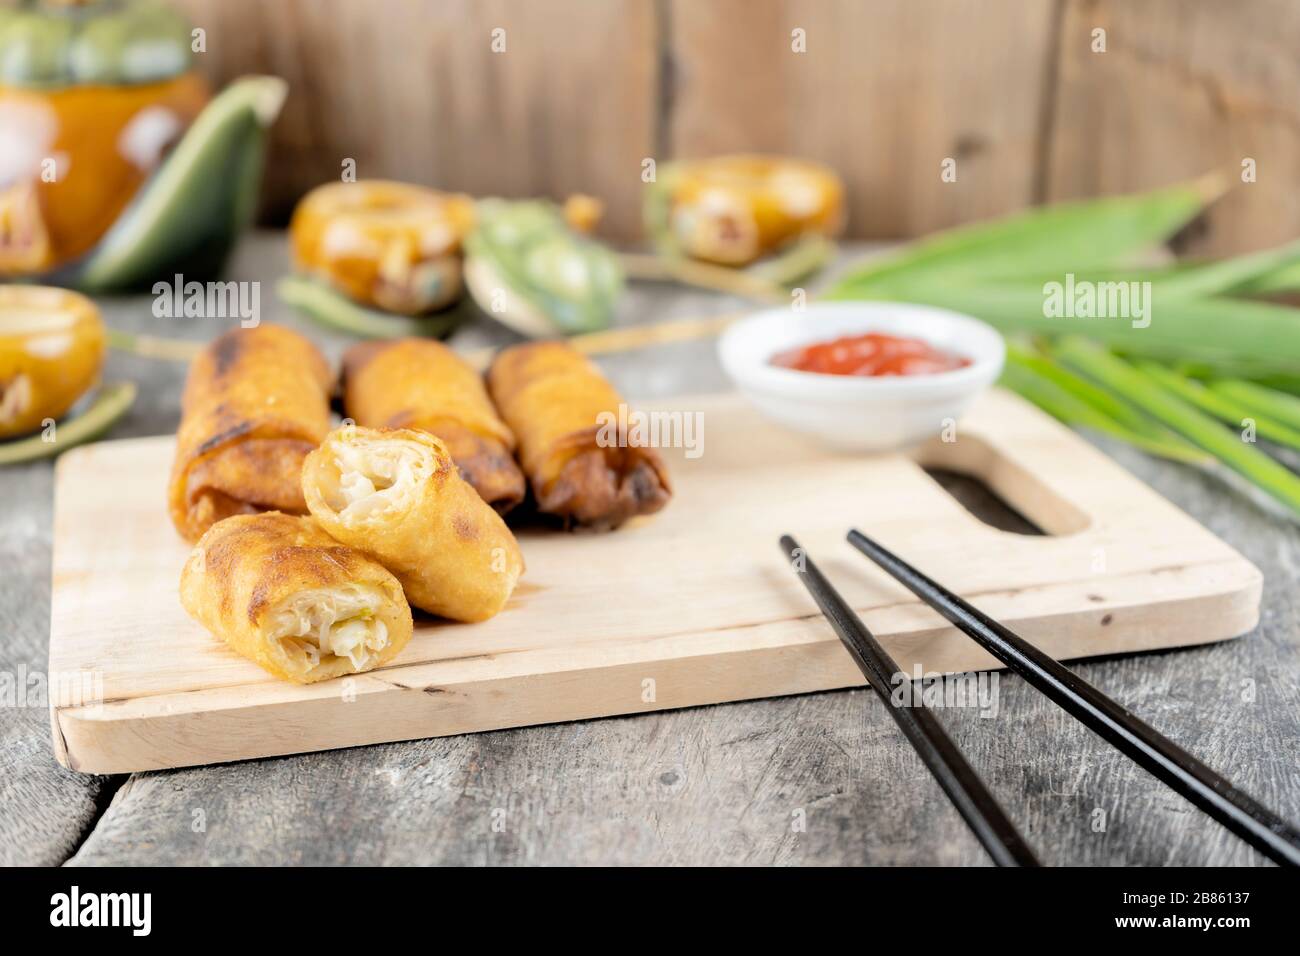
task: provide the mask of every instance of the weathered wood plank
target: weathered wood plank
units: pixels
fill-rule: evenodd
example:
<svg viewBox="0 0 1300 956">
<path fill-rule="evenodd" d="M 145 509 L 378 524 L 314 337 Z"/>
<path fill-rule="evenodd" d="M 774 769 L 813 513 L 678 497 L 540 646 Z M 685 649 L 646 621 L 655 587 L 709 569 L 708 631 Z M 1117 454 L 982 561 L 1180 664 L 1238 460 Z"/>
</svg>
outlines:
<svg viewBox="0 0 1300 956">
<path fill-rule="evenodd" d="M 6 502 L 0 512 L 0 682 L 6 689 L 0 708 L 0 865 L 48 865 L 58 863 L 70 853 L 94 817 L 106 779 L 69 773 L 53 763 L 49 740 L 50 719 L 42 696 L 27 696 L 41 693 L 46 678 L 50 588 L 51 486 L 48 462 L 0 469 L 0 500 Z"/>
<path fill-rule="evenodd" d="M 486 194 L 597 193 L 609 202 L 608 234 L 628 240 L 639 235 L 640 163 L 645 158 L 752 149 L 809 155 L 835 165 L 850 183 L 850 236 L 897 237 L 1007 212 L 1030 202 L 1144 189 L 1217 168 L 1239 178 L 1243 158 L 1255 159 L 1259 179 L 1218 204 L 1192 248 L 1208 254 L 1235 252 L 1290 239 L 1300 223 L 1300 203 L 1287 174 L 1300 160 L 1300 66 L 1291 54 L 1300 41 L 1300 9 L 1285 0 L 1226 5 L 1209 0 L 1154 0 L 1136 5 L 1103 0 L 998 0 L 977 4 L 895 0 L 866 4 L 845 0 L 618 0 L 597 4 L 558 0 L 542 5 L 509 0 L 374 0 L 363 5 L 342 0 L 179 0 L 209 36 L 203 68 L 219 82 L 244 72 L 276 71 L 292 84 L 267 171 L 267 213 L 282 221 L 302 191 L 338 176 L 344 158 L 356 159 L 360 175 L 393 177 Z M 957 161 L 957 182 L 941 182 L 938 164 L 949 156 Z M 791 52 L 791 30 L 805 30 L 806 53 Z M 505 29 L 506 52 L 492 53 L 492 30 Z M 1107 30 L 1106 53 L 1091 50 L 1095 28 Z M 661 76 L 661 54 L 673 67 Z"/>
<path fill-rule="evenodd" d="M 544 4 L 489 0 L 372 0 L 363 4 L 350 0 L 181 0 L 196 24 L 207 30 L 206 71 L 220 82 L 245 72 L 274 72 L 290 81 L 291 95 L 275 130 L 267 172 L 266 201 L 270 216 L 284 218 L 305 188 L 339 177 L 343 160 L 352 158 L 360 177 L 397 179 L 485 195 L 562 197 L 577 190 L 605 197 L 608 203 L 607 232 L 624 238 L 640 231 L 640 161 L 653 153 L 658 93 L 658 61 L 653 4 L 637 0 L 553 0 Z"/>
<path fill-rule="evenodd" d="M 1300 45 L 1300 6 L 1283 0 L 1228 4 L 1205 0 L 1150 0 L 1141 4 L 1106 0 L 1068 0 L 1061 28 L 1059 70 L 1046 172 L 1046 199 L 1059 199 L 1141 190 L 1220 169 L 1237 188 L 1211 210 L 1189 247 L 1204 255 L 1234 254 L 1294 239 L 1300 226 L 1300 195 L 1296 193 L 1294 171 L 1300 163 L 1300 63 L 1294 53 Z M 1242 184 L 1242 161 L 1255 160 L 1258 181 Z M 1105 30 L 1105 52 L 1094 52 L 1094 30 Z"/>
<path fill-rule="evenodd" d="M 673 91 L 669 141 L 674 155 L 699 156 L 721 152 L 756 151 L 802 155 L 828 162 L 848 180 L 851 235 L 862 237 L 898 237 L 1007 212 L 1033 201 L 1047 66 L 1053 49 L 1053 5 L 1012 0 L 953 5 L 939 0 L 893 0 L 868 4 L 844 0 L 720 0 L 708 3 L 673 0 L 669 19 Z M 956 159 L 957 181 L 940 181 L 941 162 Z M 806 53 L 792 51 L 793 30 L 804 30 Z"/>
</svg>

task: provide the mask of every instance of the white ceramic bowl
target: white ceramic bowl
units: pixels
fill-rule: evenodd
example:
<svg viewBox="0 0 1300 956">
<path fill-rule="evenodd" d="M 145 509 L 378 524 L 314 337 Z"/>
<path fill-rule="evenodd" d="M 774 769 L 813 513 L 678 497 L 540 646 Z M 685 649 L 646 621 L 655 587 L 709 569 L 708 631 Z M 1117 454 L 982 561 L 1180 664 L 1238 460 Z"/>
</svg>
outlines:
<svg viewBox="0 0 1300 956">
<path fill-rule="evenodd" d="M 940 433 L 950 421 L 955 422 L 975 397 L 1000 376 L 1006 352 L 1002 336 L 988 324 L 965 315 L 934 307 L 894 302 L 839 302 L 811 305 L 802 313 L 785 307 L 761 312 L 730 325 L 719 340 L 720 361 L 733 382 L 766 416 L 783 425 L 813 435 L 834 446 L 851 450 L 884 451 L 915 444 Z M 875 377 L 832 375 L 804 372 L 770 365 L 771 358 L 778 352 L 843 336 L 870 332 L 919 338 L 940 349 L 971 359 L 971 365 L 952 371 L 928 375 Z"/>
</svg>

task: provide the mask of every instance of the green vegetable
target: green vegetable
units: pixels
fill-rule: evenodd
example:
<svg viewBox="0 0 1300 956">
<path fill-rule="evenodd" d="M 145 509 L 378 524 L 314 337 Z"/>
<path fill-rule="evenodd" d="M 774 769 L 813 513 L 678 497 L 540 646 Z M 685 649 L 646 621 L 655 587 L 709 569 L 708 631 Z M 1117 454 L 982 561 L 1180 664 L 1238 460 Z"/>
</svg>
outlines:
<svg viewBox="0 0 1300 956">
<path fill-rule="evenodd" d="M 0 443 L 0 465 L 14 464 L 54 456 L 74 446 L 97 438 L 109 429 L 129 410 L 136 396 L 136 387 L 132 382 L 103 385 L 90 406 L 81 414 L 55 426 L 52 442 L 40 434 L 17 440 Z"/>
<path fill-rule="evenodd" d="M 1245 428 L 1247 418 L 1254 422 L 1257 435 L 1278 444 L 1300 449 L 1300 432 L 1276 420 L 1257 414 L 1233 399 L 1208 389 L 1199 383 L 1183 377 L 1162 366 L 1148 362 L 1137 362 L 1136 367 L 1174 394 L 1220 420 L 1239 429 Z"/>
<path fill-rule="evenodd" d="M 1300 398 L 1254 383 L 1244 381 L 1227 379 L 1211 381 L 1208 386 L 1212 391 L 1240 403 L 1254 414 L 1260 414 L 1272 418 L 1293 428 L 1300 429 Z"/>
<path fill-rule="evenodd" d="M 1012 343 L 1008 343 L 1007 358 L 1001 382 L 1063 422 L 1075 427 L 1084 427 L 1107 434 L 1161 457 L 1192 464 L 1205 464 L 1213 459 L 1196 447 L 1087 380 L 1073 374 L 1045 358 L 1027 351 Z"/>
<path fill-rule="evenodd" d="M 911 244 L 896 254 L 869 263 L 840 280 L 824 297 L 836 299 L 884 296 L 901 299 L 900 290 L 916 290 L 919 283 L 945 282 L 986 283 L 1005 277 L 1047 274 L 1081 273 L 1109 268 L 1169 237 L 1198 213 L 1206 201 L 1222 190 L 1217 180 L 1209 178 L 1144 194 L 1067 203 L 1038 208 L 992 222 L 960 227 Z"/>
<path fill-rule="evenodd" d="M 383 339 L 409 337 L 441 337 L 449 333 L 463 317 L 453 310 L 428 317 L 407 317 L 363 307 L 319 281 L 299 276 L 282 278 L 277 286 L 277 294 L 282 301 L 325 326 L 365 338 Z"/>
<path fill-rule="evenodd" d="M 1262 283 L 1267 285 L 1300 261 L 1300 242 L 1294 242 L 1275 248 L 1214 262 L 1186 266 L 1170 274 L 1154 277 L 1157 289 L 1161 298 L 1221 295 L 1251 291 Z"/>
<path fill-rule="evenodd" d="M 524 334 L 571 334 L 609 327 L 625 281 L 616 256 L 606 247 L 570 229 L 555 204 L 539 200 L 511 201 L 489 199 L 478 202 L 478 222 L 464 243 L 467 251 L 466 278 L 472 297 L 484 311 L 507 322 L 514 316 Z"/>
<path fill-rule="evenodd" d="M 743 270 L 753 276 L 781 286 L 790 286 L 817 273 L 834 259 L 837 249 L 836 243 L 827 237 L 817 234 L 809 234 L 758 260 Z"/>
<path fill-rule="evenodd" d="M 643 204 L 643 221 L 657 257 L 667 263 L 663 270 L 679 281 L 708 288 L 717 288 L 713 283 L 695 281 L 689 264 L 700 265 L 713 269 L 733 271 L 777 286 L 788 287 L 819 272 L 834 259 L 838 248 L 834 241 L 820 234 L 806 235 L 741 269 L 698 262 L 683 253 L 671 227 L 672 198 L 679 167 L 672 163 L 662 165 L 654 182 L 647 184 Z M 688 264 L 686 268 L 677 268 L 677 264 Z"/>
<path fill-rule="evenodd" d="M 1098 346 L 1081 338 L 1072 336 L 1061 340 L 1054 353 L 1064 361 L 1105 385 L 1201 447 L 1288 507 L 1295 515 L 1300 515 L 1300 478 L 1279 463 L 1168 390 L 1143 372 Z"/>
<path fill-rule="evenodd" d="M 236 80 L 209 103 L 159 169 L 75 274 L 73 283 L 89 292 L 116 291 L 144 286 L 161 276 L 178 272 L 197 279 L 218 273 L 233 243 L 255 210 L 267 129 L 279 113 L 288 85 L 279 77 L 253 76 Z"/>
<path fill-rule="evenodd" d="M 965 285 L 937 282 L 875 298 L 892 298 L 938 306 L 972 314 L 1007 332 L 1027 332 L 1046 335 L 1078 334 L 1114 346 L 1127 353 L 1166 361 L 1191 363 L 1222 374 L 1252 377 L 1273 372 L 1295 372 L 1300 351 L 1300 312 L 1278 304 L 1218 297 L 1165 300 L 1153 292 L 1149 326 L 1135 327 L 1133 318 L 1076 318 L 1045 315 L 1043 287 L 1011 282 L 994 285 Z"/>
<path fill-rule="evenodd" d="M 1167 237 L 1200 209 L 1202 200 L 1215 190 L 1210 180 L 1139 195 L 1050 206 L 991 223 L 963 227 L 913 244 L 886 260 L 869 262 L 840 281 L 825 296 L 831 299 L 867 298 L 919 302 L 971 313 L 1008 332 L 1028 332 L 1046 335 L 1081 334 L 1130 354 L 1188 365 L 1193 371 L 1253 378 L 1273 374 L 1295 374 L 1300 359 L 1300 312 L 1283 305 L 1226 296 L 1293 267 L 1300 254 L 1300 243 L 1219 263 L 1179 265 L 1148 270 L 1132 269 L 1125 261 Z M 1077 282 L 1151 282 L 1142 316 L 1131 307 L 1127 316 L 1080 318 L 1049 314 L 1046 282 L 1063 282 L 1068 274 Z"/>
</svg>

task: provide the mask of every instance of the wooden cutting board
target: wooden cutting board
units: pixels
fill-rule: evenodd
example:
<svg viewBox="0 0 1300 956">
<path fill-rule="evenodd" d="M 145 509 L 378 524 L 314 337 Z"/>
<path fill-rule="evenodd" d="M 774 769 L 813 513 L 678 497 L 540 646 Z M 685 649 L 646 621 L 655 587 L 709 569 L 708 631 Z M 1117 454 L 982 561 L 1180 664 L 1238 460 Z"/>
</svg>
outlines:
<svg viewBox="0 0 1300 956">
<path fill-rule="evenodd" d="M 735 394 L 680 400 L 655 406 L 703 413 L 703 454 L 667 453 L 677 495 L 666 511 L 604 536 L 535 530 L 520 535 L 528 569 L 506 611 L 482 625 L 418 622 L 415 637 L 393 664 L 376 672 L 305 687 L 279 682 L 229 650 L 185 615 L 176 587 L 187 549 L 168 522 L 164 492 L 174 444 L 170 436 L 102 443 L 69 451 L 59 462 L 56 485 L 50 661 L 53 734 L 58 760 L 75 770 L 104 773 L 155 769 L 798 693 L 862 684 L 860 675 L 782 557 L 776 540 L 785 531 L 796 536 L 906 670 L 959 671 L 996 667 L 993 659 L 849 548 L 843 534 L 855 525 L 1062 659 L 1217 641 L 1248 632 L 1257 622 L 1262 576 L 1247 560 L 1078 437 L 1008 392 L 993 391 L 963 419 L 957 442 L 932 444 L 911 455 L 868 456 L 831 452 L 767 423 Z M 1004 533 L 981 523 L 925 473 L 917 462 L 976 475 L 1048 533 L 1042 537 Z"/>
</svg>

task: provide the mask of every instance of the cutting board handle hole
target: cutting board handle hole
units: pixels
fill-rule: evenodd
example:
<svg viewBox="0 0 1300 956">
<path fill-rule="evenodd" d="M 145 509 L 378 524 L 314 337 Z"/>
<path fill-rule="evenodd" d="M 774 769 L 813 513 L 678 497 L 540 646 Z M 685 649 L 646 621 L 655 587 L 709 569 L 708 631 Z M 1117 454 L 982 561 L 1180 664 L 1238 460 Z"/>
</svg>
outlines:
<svg viewBox="0 0 1300 956">
<path fill-rule="evenodd" d="M 954 443 L 932 442 L 922 447 L 915 458 L 923 471 L 967 511 L 983 523 L 999 531 L 1031 536 L 1058 536 L 1074 534 L 1086 529 L 1092 524 L 1090 516 L 1065 498 L 1041 477 L 995 447 L 976 436 L 968 435 Z"/>
<path fill-rule="evenodd" d="M 1001 531 L 1030 536 L 1041 536 L 1047 534 L 1044 530 L 1011 505 L 978 477 L 945 468 L 923 467 L 923 471 L 967 511 L 986 525 Z"/>
</svg>

